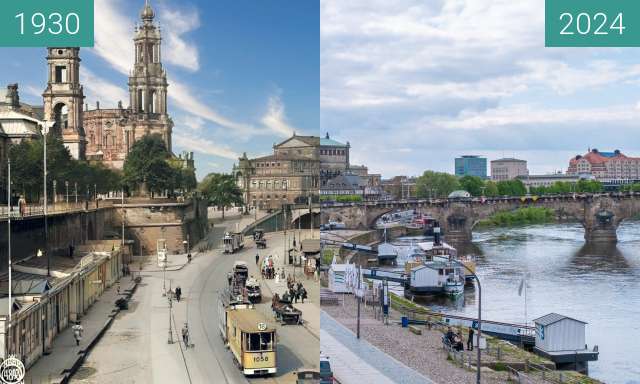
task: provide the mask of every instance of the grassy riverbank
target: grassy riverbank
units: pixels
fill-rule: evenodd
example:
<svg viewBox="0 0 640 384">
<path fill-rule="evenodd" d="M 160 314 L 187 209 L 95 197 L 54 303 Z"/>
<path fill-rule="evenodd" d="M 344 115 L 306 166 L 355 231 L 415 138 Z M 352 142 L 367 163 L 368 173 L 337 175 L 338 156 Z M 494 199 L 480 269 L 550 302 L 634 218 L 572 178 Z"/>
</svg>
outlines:
<svg viewBox="0 0 640 384">
<path fill-rule="evenodd" d="M 507 211 L 499 212 L 487 219 L 483 220 L 478 223 L 478 227 L 482 227 L 486 228 L 535 224 L 541 224 L 554 222 L 556 218 L 554 211 L 550 209 L 542 207 L 528 207 L 524 208 L 520 208 L 514 211 Z"/>
<path fill-rule="evenodd" d="M 506 365 L 518 364 L 526 362 L 548 367 L 552 365 L 550 361 L 507 342 L 487 335 L 485 336 L 489 348 L 485 352 L 483 360 L 490 364 L 493 363 L 492 368 L 497 371 L 507 370 Z M 442 322 L 442 317 L 438 315 L 434 315 L 429 308 L 415 303 L 397 294 L 390 293 L 391 309 L 401 314 L 409 315 L 413 318 L 427 320 L 435 323 Z M 574 371 L 557 371 L 553 370 L 546 373 L 552 377 L 559 377 L 560 373 L 564 378 L 566 383 L 575 384 L 602 384 L 601 382 Z M 532 378 L 540 376 L 541 372 L 532 371 L 527 373 L 528 377 Z M 456 328 L 464 335 L 468 335 L 468 328 L 457 326 Z M 441 326 L 437 332 L 444 333 L 446 328 Z M 500 359 L 495 356 L 497 350 L 499 350 Z M 425 328 L 423 332 L 428 332 Z M 473 352 L 463 352 L 468 354 Z"/>
</svg>

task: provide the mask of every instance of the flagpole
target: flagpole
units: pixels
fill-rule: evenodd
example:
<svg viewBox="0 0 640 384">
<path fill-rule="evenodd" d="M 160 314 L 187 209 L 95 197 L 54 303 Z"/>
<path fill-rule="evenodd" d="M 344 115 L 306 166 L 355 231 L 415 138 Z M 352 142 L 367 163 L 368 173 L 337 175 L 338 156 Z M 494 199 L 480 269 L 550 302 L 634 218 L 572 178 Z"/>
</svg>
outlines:
<svg viewBox="0 0 640 384">
<path fill-rule="evenodd" d="M 525 321 L 525 327 L 527 324 L 528 319 L 527 312 L 527 282 L 526 277 L 525 275 L 524 284 L 524 295 L 525 303 L 524 307 Z"/>
</svg>

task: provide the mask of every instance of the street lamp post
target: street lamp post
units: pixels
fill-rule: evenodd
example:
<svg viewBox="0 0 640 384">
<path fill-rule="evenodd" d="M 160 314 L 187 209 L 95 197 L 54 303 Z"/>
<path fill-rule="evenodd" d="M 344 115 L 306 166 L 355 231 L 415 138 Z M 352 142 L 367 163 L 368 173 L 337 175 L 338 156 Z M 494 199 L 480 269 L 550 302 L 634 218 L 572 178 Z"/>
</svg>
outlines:
<svg viewBox="0 0 640 384">
<path fill-rule="evenodd" d="M 67 181 L 65 181 L 66 195 L 66 200 L 65 200 L 67 205 L 68 205 L 69 199 L 69 182 Z"/>
<path fill-rule="evenodd" d="M 171 295 L 168 296 L 169 308 L 169 319 L 168 338 L 168 344 L 173 344 L 174 342 L 172 332 L 172 323 L 171 319 L 172 307 L 172 299 Z"/>
<path fill-rule="evenodd" d="M 8 220 L 8 275 L 9 281 L 8 288 L 9 306 L 8 310 L 9 322 L 9 326 L 11 326 L 12 310 L 12 274 L 11 251 L 11 161 L 8 157 L 8 171 L 7 194 Z"/>
<path fill-rule="evenodd" d="M 54 179 L 53 182 L 53 199 L 54 207 L 57 202 L 57 180 Z"/>
<path fill-rule="evenodd" d="M 482 328 L 481 311 L 482 290 L 480 281 L 477 275 L 468 267 L 464 264 L 457 260 L 444 257 L 440 256 L 440 258 L 444 258 L 453 262 L 467 270 L 475 280 L 477 284 L 478 288 L 478 310 L 477 349 L 477 359 L 476 380 L 476 384 L 481 384 L 481 355 L 480 344 Z"/>
<path fill-rule="evenodd" d="M 47 199 L 47 139 L 49 127 L 49 123 L 45 121 L 43 128 L 43 144 L 44 149 L 43 160 L 43 170 L 44 184 L 43 188 L 44 215 L 44 234 L 45 246 L 44 246 L 47 259 L 47 276 L 51 276 L 50 269 L 50 256 L 48 250 L 48 238 Z"/>
<path fill-rule="evenodd" d="M 122 245 L 122 249 L 121 256 L 123 257 L 125 250 L 125 227 L 126 211 L 124 207 L 124 190 L 122 187 L 121 192 L 121 211 L 122 209 L 121 218 L 121 229 Z M 130 258 L 132 257 L 133 251 L 132 249 L 131 251 Z M 124 263 L 124 260 L 122 260 L 122 263 Z"/>
<path fill-rule="evenodd" d="M 77 182 L 74 183 L 75 198 L 75 202 L 77 205 L 78 201 L 78 195 L 77 186 Z"/>
</svg>

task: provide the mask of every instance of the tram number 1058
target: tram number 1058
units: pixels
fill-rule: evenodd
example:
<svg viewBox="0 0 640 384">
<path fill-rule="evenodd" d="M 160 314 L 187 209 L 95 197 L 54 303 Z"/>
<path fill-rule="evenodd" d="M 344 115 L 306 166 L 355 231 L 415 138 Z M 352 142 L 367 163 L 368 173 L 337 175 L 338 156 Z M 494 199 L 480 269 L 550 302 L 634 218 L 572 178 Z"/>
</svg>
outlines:
<svg viewBox="0 0 640 384">
<path fill-rule="evenodd" d="M 267 362 L 268 360 L 268 356 L 264 355 L 265 356 L 262 355 L 258 356 L 254 356 L 253 358 L 254 362 L 258 363 L 259 362 Z"/>
</svg>

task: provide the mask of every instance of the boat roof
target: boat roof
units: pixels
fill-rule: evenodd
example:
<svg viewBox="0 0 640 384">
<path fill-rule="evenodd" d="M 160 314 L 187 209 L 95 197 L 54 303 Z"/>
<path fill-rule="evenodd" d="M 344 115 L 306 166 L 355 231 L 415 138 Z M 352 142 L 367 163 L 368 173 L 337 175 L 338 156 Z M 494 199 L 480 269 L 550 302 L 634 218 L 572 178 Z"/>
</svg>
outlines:
<svg viewBox="0 0 640 384">
<path fill-rule="evenodd" d="M 232 309 L 227 312 L 230 320 L 237 324 L 241 331 L 250 333 L 265 332 L 274 332 L 275 328 L 269 323 L 269 319 L 257 310 L 252 308 L 253 309 Z M 257 325 L 261 323 L 266 324 L 266 329 L 260 330 Z"/>
<path fill-rule="evenodd" d="M 434 241 L 425 241 L 427 242 L 422 242 L 418 243 L 418 245 L 421 249 L 425 251 L 429 251 L 435 248 L 443 248 L 447 249 L 454 250 L 455 248 L 448 244 L 444 242 L 443 242 L 439 245 L 434 245 Z"/>
<path fill-rule="evenodd" d="M 553 324 L 562 320 L 568 319 L 571 320 L 582 323 L 583 324 L 587 324 L 587 322 L 586 322 L 569 317 L 555 313 L 551 313 L 533 320 L 534 323 L 540 324 L 546 326 Z"/>
<path fill-rule="evenodd" d="M 453 263 L 450 263 L 442 261 L 433 261 L 431 262 L 427 262 L 413 268 L 412 269 L 413 271 L 422 269 L 427 268 L 432 269 L 455 268 L 459 268 L 461 267 Z"/>
</svg>

